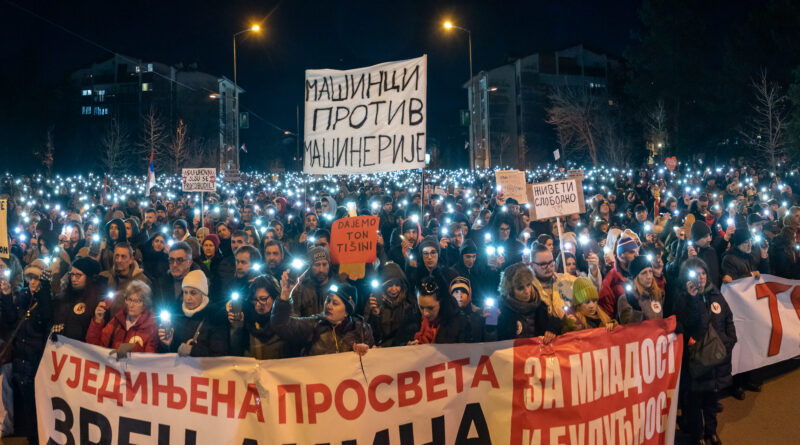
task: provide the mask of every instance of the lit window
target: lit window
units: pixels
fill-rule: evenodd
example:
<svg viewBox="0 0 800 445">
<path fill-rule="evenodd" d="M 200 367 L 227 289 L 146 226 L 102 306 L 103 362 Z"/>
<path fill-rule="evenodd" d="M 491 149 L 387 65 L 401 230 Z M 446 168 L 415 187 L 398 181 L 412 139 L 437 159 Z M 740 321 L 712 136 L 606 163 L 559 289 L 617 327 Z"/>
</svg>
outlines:
<svg viewBox="0 0 800 445">
<path fill-rule="evenodd" d="M 147 72 L 152 72 L 153 70 L 153 65 L 152 63 L 148 63 L 147 66 Z"/>
<path fill-rule="evenodd" d="M 142 83 L 142 91 L 151 91 L 150 83 L 144 82 L 146 83 Z"/>
<path fill-rule="evenodd" d="M 138 73 L 140 73 L 141 69 L 141 68 L 138 64 L 135 68 L 135 72 Z"/>
<path fill-rule="evenodd" d="M 90 89 L 85 89 L 87 90 L 82 90 L 82 96 L 91 96 L 92 94 L 92 90 Z"/>
<path fill-rule="evenodd" d="M 104 96 L 105 94 L 105 90 L 97 90 L 96 93 L 101 96 Z"/>
<path fill-rule="evenodd" d="M 81 109 L 81 114 L 84 115 L 91 115 L 92 111 L 92 107 L 90 106 L 82 106 Z"/>
</svg>

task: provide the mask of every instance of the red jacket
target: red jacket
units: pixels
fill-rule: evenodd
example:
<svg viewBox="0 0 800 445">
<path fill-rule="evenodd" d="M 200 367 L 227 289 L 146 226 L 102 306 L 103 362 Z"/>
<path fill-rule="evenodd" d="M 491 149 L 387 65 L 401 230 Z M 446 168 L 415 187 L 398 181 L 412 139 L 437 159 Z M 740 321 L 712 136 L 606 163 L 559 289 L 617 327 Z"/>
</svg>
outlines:
<svg viewBox="0 0 800 445">
<path fill-rule="evenodd" d="M 599 293 L 599 304 L 602 309 L 613 318 L 617 320 L 617 301 L 619 297 L 625 293 L 624 284 L 628 281 L 625 275 L 617 270 L 618 264 L 616 264 L 606 275 L 603 280 L 602 287 Z"/>
<path fill-rule="evenodd" d="M 135 347 L 131 352 L 156 352 L 158 341 L 158 328 L 154 314 L 151 310 L 145 310 L 129 330 L 126 325 L 127 309 L 122 309 L 104 326 L 93 319 L 87 333 L 86 341 L 91 344 L 116 349 L 123 343 L 134 343 Z"/>
</svg>

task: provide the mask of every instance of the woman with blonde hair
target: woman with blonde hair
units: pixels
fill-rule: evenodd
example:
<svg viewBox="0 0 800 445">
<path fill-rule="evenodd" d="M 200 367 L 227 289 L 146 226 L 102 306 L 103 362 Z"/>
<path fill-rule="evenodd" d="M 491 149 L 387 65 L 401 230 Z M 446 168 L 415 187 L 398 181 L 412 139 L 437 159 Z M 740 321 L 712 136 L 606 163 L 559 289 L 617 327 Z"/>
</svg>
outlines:
<svg viewBox="0 0 800 445">
<path fill-rule="evenodd" d="M 598 303 L 598 290 L 590 279 L 585 277 L 579 277 L 573 283 L 573 294 L 572 305 L 573 313 L 569 314 L 574 318 L 575 326 L 570 330 L 576 330 L 591 329 L 600 327 L 604 327 L 609 330 L 613 329 L 618 323 L 601 308 Z"/>
</svg>

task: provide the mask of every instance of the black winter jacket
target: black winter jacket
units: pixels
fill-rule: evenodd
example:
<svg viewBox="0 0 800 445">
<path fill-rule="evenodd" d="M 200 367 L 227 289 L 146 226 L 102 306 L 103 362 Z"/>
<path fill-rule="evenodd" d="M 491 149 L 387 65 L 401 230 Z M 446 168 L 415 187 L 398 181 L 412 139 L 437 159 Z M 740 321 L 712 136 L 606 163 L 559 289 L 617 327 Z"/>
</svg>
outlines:
<svg viewBox="0 0 800 445">
<path fill-rule="evenodd" d="M 319 355 L 353 351 L 353 344 L 364 343 L 371 347 L 375 344 L 373 339 L 371 327 L 360 319 L 353 317 L 347 317 L 343 322 L 336 326 L 327 321 L 323 313 L 307 317 L 290 317 L 292 309 L 290 302 L 279 300 L 275 302 L 270 320 L 271 327 L 281 339 L 301 345 L 303 350 L 303 355 Z"/>
</svg>

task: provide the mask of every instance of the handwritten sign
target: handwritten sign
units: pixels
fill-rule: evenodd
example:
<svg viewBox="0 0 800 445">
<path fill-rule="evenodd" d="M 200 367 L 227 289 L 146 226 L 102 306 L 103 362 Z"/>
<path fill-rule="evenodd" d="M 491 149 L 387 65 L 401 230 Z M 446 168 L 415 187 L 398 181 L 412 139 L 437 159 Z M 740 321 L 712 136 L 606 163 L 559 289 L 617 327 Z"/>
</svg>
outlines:
<svg viewBox="0 0 800 445">
<path fill-rule="evenodd" d="M 305 107 L 304 172 L 314 174 L 353 174 L 383 172 L 424 167 L 426 150 L 426 118 L 427 56 L 344 71 L 327 69 L 306 71 L 305 90 Z"/>
<path fill-rule="evenodd" d="M 216 168 L 186 168 L 182 170 L 182 190 L 185 192 L 216 192 Z"/>
<path fill-rule="evenodd" d="M 530 184 L 528 186 L 528 193 L 531 205 L 530 212 L 531 219 L 538 220 L 553 218 L 567 215 L 585 213 L 585 206 L 582 183 L 581 179 L 575 178 L 547 182 Z"/>
<path fill-rule="evenodd" d="M 377 237 L 379 220 L 379 216 L 357 216 L 342 218 L 334 221 L 331 228 L 331 235 L 330 250 L 333 264 L 364 263 L 370 263 L 376 260 Z"/>
<path fill-rule="evenodd" d="M 504 171 L 496 171 L 496 184 L 498 188 L 498 196 L 502 195 L 504 199 L 514 198 L 520 204 L 525 203 L 529 200 L 526 191 L 526 185 L 525 172 L 518 170 L 506 170 Z"/>
</svg>

